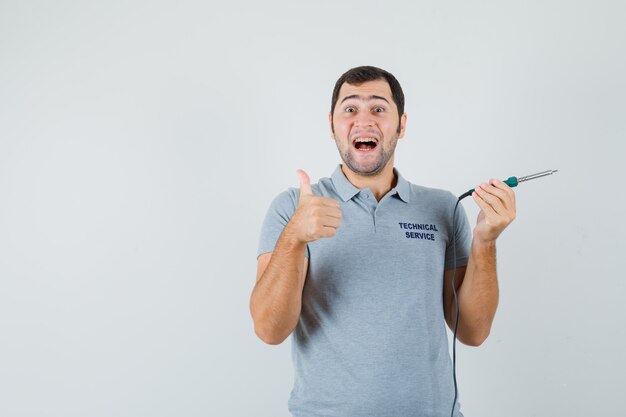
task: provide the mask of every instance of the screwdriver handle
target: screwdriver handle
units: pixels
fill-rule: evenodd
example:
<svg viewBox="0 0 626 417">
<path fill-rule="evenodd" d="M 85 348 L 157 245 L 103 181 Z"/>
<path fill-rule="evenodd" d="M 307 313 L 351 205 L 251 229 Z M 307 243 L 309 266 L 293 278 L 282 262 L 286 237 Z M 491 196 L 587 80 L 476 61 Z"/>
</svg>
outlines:
<svg viewBox="0 0 626 417">
<path fill-rule="evenodd" d="M 508 180 L 502 181 L 510 187 L 515 187 L 518 185 L 518 181 L 517 177 L 512 176 L 507 179 Z"/>
</svg>

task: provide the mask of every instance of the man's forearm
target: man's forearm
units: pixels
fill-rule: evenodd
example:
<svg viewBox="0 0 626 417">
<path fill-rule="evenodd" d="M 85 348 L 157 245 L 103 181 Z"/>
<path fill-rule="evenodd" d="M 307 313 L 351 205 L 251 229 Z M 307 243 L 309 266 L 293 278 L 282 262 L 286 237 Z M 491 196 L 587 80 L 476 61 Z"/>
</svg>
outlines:
<svg viewBox="0 0 626 417">
<path fill-rule="evenodd" d="M 306 243 L 299 242 L 292 234 L 288 224 L 283 231 L 272 254 L 271 258 L 262 276 L 255 285 L 250 302 L 250 309 L 254 321 L 255 333 L 267 343 L 279 344 L 290 334 L 297 323 L 301 310 L 302 292 L 305 279 L 303 272 L 306 247 Z"/>
<path fill-rule="evenodd" d="M 481 344 L 489 334 L 498 304 L 499 293 L 496 268 L 496 246 L 495 241 L 487 243 L 478 241 L 475 238 L 472 242 L 469 261 L 462 284 L 458 291 L 460 318 L 457 334 L 460 340 L 476 346 Z"/>
</svg>

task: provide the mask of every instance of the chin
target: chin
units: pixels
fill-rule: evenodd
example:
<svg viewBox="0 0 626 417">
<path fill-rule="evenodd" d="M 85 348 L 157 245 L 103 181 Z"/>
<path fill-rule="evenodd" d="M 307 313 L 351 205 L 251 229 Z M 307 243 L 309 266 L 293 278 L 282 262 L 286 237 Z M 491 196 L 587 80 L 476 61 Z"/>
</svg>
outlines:
<svg viewBox="0 0 626 417">
<path fill-rule="evenodd" d="M 349 162 L 344 159 L 344 161 L 348 167 L 350 169 L 354 172 L 360 175 L 365 176 L 374 176 L 380 173 L 384 169 L 384 164 L 377 163 L 372 166 L 365 166 L 359 165 Z"/>
</svg>

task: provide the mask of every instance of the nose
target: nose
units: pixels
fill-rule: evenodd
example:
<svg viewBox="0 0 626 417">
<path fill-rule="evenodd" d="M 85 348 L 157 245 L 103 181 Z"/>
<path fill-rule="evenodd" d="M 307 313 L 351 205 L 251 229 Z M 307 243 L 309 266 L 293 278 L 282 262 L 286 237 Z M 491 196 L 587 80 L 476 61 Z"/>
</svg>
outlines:
<svg viewBox="0 0 626 417">
<path fill-rule="evenodd" d="M 356 117 L 355 122 L 355 126 L 360 127 L 366 127 L 373 126 L 375 123 L 373 118 L 372 115 L 367 112 L 362 112 Z"/>
</svg>

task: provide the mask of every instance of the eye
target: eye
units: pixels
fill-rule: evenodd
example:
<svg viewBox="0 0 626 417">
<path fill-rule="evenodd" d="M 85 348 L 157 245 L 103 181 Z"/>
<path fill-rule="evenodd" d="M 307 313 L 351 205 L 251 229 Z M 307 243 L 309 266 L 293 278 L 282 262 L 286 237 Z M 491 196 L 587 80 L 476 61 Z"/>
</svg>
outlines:
<svg viewBox="0 0 626 417">
<path fill-rule="evenodd" d="M 355 108 L 350 106 L 345 108 L 345 112 L 352 113 L 356 111 L 356 109 Z"/>
<path fill-rule="evenodd" d="M 381 113 L 385 111 L 386 110 L 382 107 L 375 107 L 374 110 L 374 112 Z"/>
</svg>

